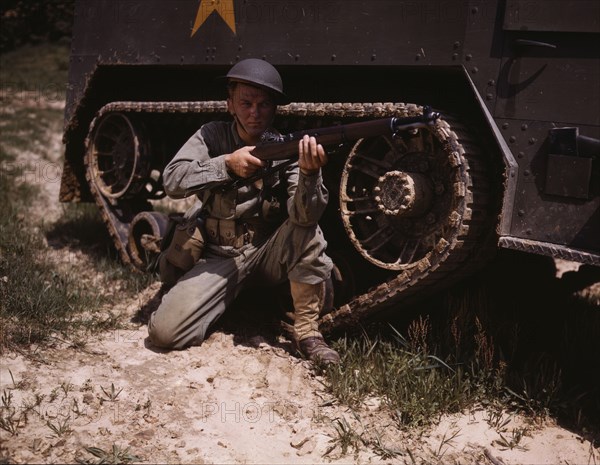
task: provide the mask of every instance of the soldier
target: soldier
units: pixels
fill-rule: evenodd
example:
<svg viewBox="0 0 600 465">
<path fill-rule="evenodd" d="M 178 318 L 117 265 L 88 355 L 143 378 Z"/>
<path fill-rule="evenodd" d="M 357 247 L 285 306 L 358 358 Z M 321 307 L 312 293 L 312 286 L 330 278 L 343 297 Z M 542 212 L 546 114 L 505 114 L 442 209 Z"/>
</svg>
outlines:
<svg viewBox="0 0 600 465">
<path fill-rule="evenodd" d="M 339 354 L 327 345 L 318 329 L 317 319 L 324 305 L 326 282 L 330 277 L 333 262 L 325 253 L 326 243 L 318 222 L 327 204 L 328 193 L 322 181 L 321 168 L 327 161 L 327 155 L 315 138 L 306 136 L 299 142 L 297 162 L 264 178 L 231 190 L 220 188 L 225 184 L 249 178 L 263 168 L 264 162 L 250 154 L 266 131 L 273 132 L 272 125 L 278 104 L 287 103 L 280 76 L 275 68 L 264 60 L 246 59 L 233 66 L 227 74 L 227 107 L 233 122 L 214 121 L 204 125 L 185 144 L 164 170 L 164 189 L 171 198 L 182 198 L 196 194 L 199 201 L 184 215 L 187 221 L 202 218 L 205 229 L 202 257 L 188 271 L 176 269 L 183 275 L 164 296 L 158 309 L 152 314 L 148 325 L 150 341 L 158 347 L 179 349 L 202 343 L 209 328 L 223 313 L 245 286 L 277 284 L 289 279 L 294 308 L 293 343 L 301 355 L 314 362 L 339 363 Z M 164 281 L 173 280 L 173 263 L 168 261 L 168 252 L 160 256 L 160 271 Z M 288 217 L 276 220 L 281 209 Z"/>
</svg>

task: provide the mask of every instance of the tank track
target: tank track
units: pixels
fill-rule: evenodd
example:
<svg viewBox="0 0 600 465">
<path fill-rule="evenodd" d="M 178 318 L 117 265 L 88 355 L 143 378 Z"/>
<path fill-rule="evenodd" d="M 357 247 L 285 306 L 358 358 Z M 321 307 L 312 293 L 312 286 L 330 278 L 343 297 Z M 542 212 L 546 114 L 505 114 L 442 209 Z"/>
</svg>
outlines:
<svg viewBox="0 0 600 465">
<path fill-rule="evenodd" d="M 481 243 L 481 235 L 489 218 L 486 214 L 488 195 L 487 173 L 481 152 L 464 127 L 443 115 L 433 129 L 437 138 L 442 142 L 453 164 L 460 167 L 462 181 L 455 183 L 453 195 L 459 198 L 460 207 L 455 210 L 444 227 L 451 231 L 448 237 L 443 237 L 426 257 L 403 270 L 393 277 L 369 289 L 320 319 L 321 330 L 326 333 L 343 326 L 353 326 L 359 321 L 382 310 L 398 304 L 453 283 L 470 273 L 470 269 L 483 259 L 483 253 L 471 257 L 474 248 Z M 383 118 L 393 116 L 413 116 L 423 113 L 420 105 L 397 103 L 321 103 L 299 102 L 278 107 L 278 117 L 291 117 L 312 119 L 327 118 Z M 88 148 L 91 135 L 98 120 L 110 112 L 201 114 L 213 119 L 227 114 L 226 101 L 180 102 L 134 102 L 121 101 L 110 103 L 101 108 L 92 122 L 86 142 Z M 100 209 L 104 221 L 124 263 L 132 264 L 127 249 L 127 228 L 132 218 L 127 208 L 102 195 L 87 168 L 86 176 L 93 196 Z"/>
</svg>

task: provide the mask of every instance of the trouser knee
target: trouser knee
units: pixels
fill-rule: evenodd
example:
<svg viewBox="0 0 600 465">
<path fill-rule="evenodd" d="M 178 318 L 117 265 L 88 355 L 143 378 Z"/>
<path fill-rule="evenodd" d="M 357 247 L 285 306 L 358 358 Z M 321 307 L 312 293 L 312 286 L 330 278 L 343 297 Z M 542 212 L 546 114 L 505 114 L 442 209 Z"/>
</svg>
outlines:
<svg viewBox="0 0 600 465">
<path fill-rule="evenodd" d="M 166 318 L 161 318 L 155 311 L 151 316 L 148 326 L 148 333 L 150 342 L 156 347 L 163 349 L 176 350 L 180 350 L 192 346 L 200 345 L 204 340 L 206 329 L 206 325 L 201 323 L 197 324 L 192 327 L 182 327 L 181 322 L 177 320 Z"/>
<path fill-rule="evenodd" d="M 176 348 L 177 343 L 174 331 L 168 329 L 161 325 L 157 325 L 153 320 L 155 315 L 153 314 L 148 325 L 148 335 L 151 343 L 156 347 L 164 349 L 172 349 Z"/>
<path fill-rule="evenodd" d="M 319 226 L 316 225 L 312 227 L 294 227 L 291 233 L 291 241 L 300 252 L 295 258 L 296 260 L 293 267 L 290 271 L 289 278 L 294 281 L 317 283 L 325 280 L 329 278 L 333 265 L 332 261 L 325 253 L 327 243 Z"/>
</svg>

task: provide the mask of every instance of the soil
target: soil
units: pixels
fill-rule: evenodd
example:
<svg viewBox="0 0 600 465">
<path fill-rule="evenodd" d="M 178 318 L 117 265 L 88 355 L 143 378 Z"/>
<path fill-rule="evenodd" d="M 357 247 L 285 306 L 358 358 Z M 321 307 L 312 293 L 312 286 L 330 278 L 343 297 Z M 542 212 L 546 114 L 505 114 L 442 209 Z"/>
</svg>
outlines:
<svg viewBox="0 0 600 465">
<path fill-rule="evenodd" d="M 352 410 L 336 401 L 327 391 L 325 382 L 311 366 L 293 355 L 288 341 L 269 332 L 218 329 L 199 347 L 170 352 L 158 351 L 148 343 L 145 319 L 160 301 L 160 283 L 154 283 L 131 299 L 107 310 L 123 316 L 124 328 L 95 334 L 83 344 L 57 339 L 53 345 L 2 354 L 0 368 L 4 420 L 12 405 L 16 434 L 0 429 L 0 463 L 101 463 L 134 462 L 163 463 L 396 463 L 595 464 L 600 460 L 599 450 L 579 433 L 559 427 L 551 418 L 538 421 L 506 413 L 500 416 L 479 408 L 440 418 L 436 426 L 427 430 L 399 431 L 378 398 L 367 399 L 360 409 Z M 86 254 L 67 245 L 47 249 L 56 265 L 95 273 Z M 57 182 L 42 183 L 42 193 L 31 211 L 36 216 L 55 219 L 61 215 Z M 380 438 L 367 447 L 348 436 L 348 443 L 338 442 L 344 425 L 366 438 Z M 47 135 L 54 163 L 60 163 L 62 152 L 59 133 Z M 26 152 L 23 160 L 34 163 L 39 155 Z M 578 264 L 560 263 L 560 271 L 577 268 Z"/>
</svg>

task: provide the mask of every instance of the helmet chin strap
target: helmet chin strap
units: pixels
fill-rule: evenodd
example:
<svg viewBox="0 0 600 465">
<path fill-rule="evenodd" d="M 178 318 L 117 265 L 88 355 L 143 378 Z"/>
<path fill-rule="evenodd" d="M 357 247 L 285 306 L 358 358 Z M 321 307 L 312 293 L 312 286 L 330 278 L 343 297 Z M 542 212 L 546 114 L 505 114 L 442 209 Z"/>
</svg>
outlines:
<svg viewBox="0 0 600 465">
<path fill-rule="evenodd" d="M 242 134 L 240 134 L 240 136 L 244 142 L 249 143 L 245 140 L 244 139 L 243 134 L 245 134 L 247 139 L 250 140 L 251 138 L 250 134 L 237 116 L 237 115 L 235 111 L 231 113 L 236 123 L 241 130 Z"/>
<path fill-rule="evenodd" d="M 236 113 L 232 113 L 232 115 L 235 121 L 238 126 L 243 132 L 244 133 L 249 136 L 249 134 L 248 132 L 237 116 Z"/>
</svg>

